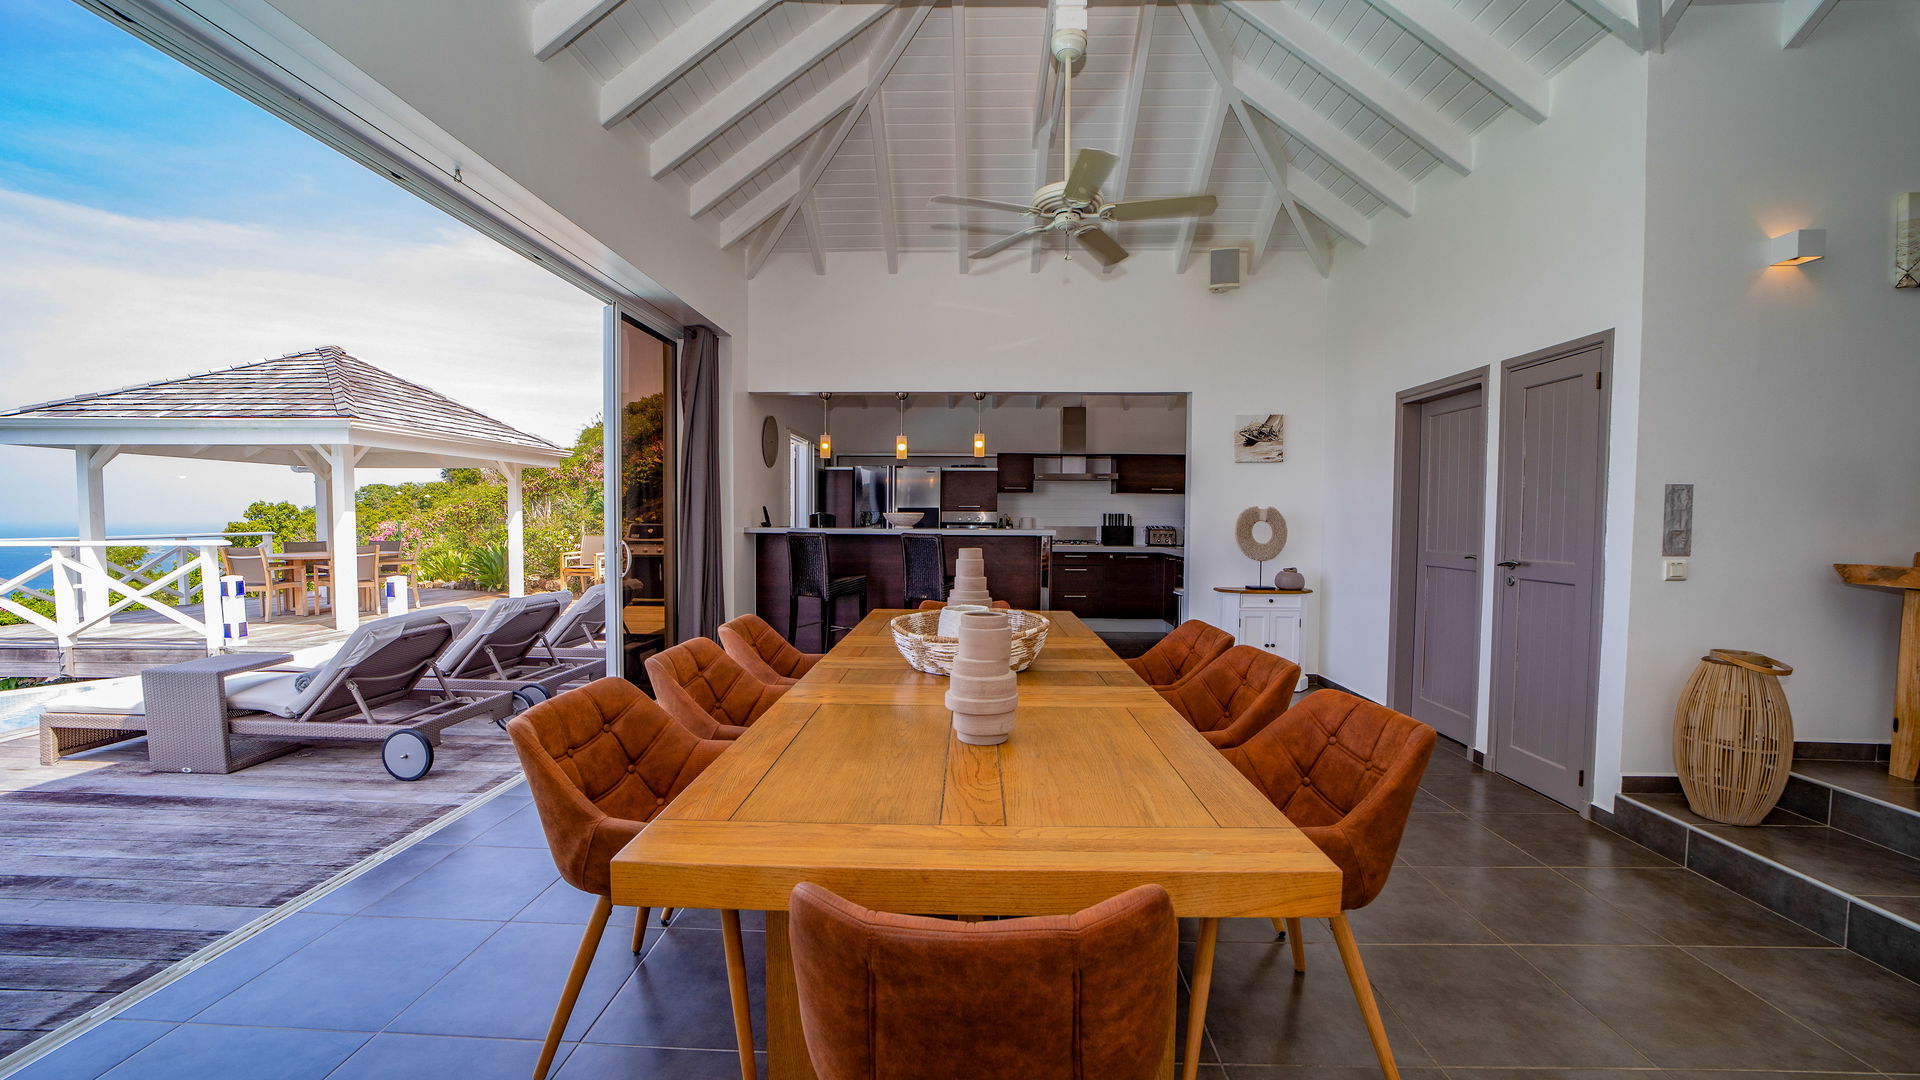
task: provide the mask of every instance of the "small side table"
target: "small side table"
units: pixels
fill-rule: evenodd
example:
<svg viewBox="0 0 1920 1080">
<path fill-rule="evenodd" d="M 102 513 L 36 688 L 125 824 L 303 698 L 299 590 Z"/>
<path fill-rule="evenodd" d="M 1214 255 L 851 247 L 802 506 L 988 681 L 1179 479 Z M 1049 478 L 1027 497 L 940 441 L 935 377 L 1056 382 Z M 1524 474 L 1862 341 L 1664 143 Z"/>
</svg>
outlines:
<svg viewBox="0 0 1920 1080">
<path fill-rule="evenodd" d="M 1256 590 L 1239 587 L 1215 587 L 1214 592 L 1221 594 L 1220 625 L 1233 630 L 1237 641 L 1289 659 L 1300 665 L 1301 675 L 1297 690 L 1305 690 L 1307 675 L 1317 667 L 1309 645 L 1312 638 L 1305 625 L 1311 614 L 1309 597 L 1314 590 Z"/>
</svg>

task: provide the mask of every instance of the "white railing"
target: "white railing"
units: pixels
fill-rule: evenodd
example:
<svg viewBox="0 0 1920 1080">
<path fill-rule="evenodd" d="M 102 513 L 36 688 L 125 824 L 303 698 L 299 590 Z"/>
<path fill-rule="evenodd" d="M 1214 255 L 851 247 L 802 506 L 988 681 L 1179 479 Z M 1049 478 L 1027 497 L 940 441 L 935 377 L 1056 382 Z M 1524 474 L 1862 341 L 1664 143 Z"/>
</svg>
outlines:
<svg viewBox="0 0 1920 1080">
<path fill-rule="evenodd" d="M 222 650 L 223 630 L 219 609 L 220 550 L 231 545 L 227 535 L 268 537 L 272 533 L 204 534 L 124 536 L 95 540 L 68 538 L 0 539 L 0 548 L 47 548 L 49 557 L 0 584 L 0 609 L 52 634 L 61 648 L 66 650 L 90 630 L 109 625 L 112 616 L 138 605 L 178 624 L 205 640 L 209 656 Z M 134 565 L 120 565 L 107 559 L 107 548 L 140 547 L 146 554 Z M 52 606 L 51 617 L 15 599 L 16 594 Z M 51 584 L 45 590 L 28 584 L 50 574 Z"/>
</svg>

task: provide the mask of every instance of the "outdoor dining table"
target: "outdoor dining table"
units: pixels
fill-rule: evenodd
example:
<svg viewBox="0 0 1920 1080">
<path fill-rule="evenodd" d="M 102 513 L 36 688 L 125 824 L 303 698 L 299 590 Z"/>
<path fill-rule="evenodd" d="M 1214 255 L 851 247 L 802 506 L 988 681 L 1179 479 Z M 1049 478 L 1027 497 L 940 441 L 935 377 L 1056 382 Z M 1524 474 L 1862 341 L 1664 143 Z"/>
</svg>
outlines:
<svg viewBox="0 0 1920 1080">
<path fill-rule="evenodd" d="M 268 555 L 269 565 L 289 566 L 299 569 L 306 586 L 306 593 L 313 598 L 312 604 L 314 613 L 318 614 L 330 609 L 320 603 L 318 587 L 314 577 L 315 571 L 330 564 L 334 554 L 329 550 L 278 552 Z"/>
<path fill-rule="evenodd" d="M 1019 678 L 1019 704 L 1012 736 L 1000 746 L 972 746 L 955 740 L 943 699 L 948 680 L 910 669 L 894 645 L 888 620 L 904 611 L 873 611 L 613 859 L 611 900 L 621 906 L 718 909 L 735 926 L 739 909 L 765 911 L 767 1061 L 772 1080 L 814 1080 L 801 1028 L 786 909 L 794 885 L 809 880 L 867 907 L 888 911 L 965 916 L 1067 914 L 1150 881 L 1169 891 L 1177 916 L 1201 918 L 1183 1075 L 1194 1077 L 1219 917 L 1332 917 L 1340 912 L 1342 872 L 1072 613 L 1048 611 L 1052 627 L 1042 653 Z M 750 1048 L 743 959 L 730 947 L 728 961 L 737 1033 Z M 1160 1076 L 1174 1073 L 1171 1035 Z M 742 1050 L 742 1073 L 751 1077 L 752 1055 Z"/>
</svg>

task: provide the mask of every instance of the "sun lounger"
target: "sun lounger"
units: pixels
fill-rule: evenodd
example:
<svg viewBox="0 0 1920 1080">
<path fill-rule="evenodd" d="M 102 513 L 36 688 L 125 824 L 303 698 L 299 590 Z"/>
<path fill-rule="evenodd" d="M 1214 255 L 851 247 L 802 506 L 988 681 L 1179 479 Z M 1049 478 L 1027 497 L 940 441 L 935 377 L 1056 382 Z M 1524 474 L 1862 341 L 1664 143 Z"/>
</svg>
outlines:
<svg viewBox="0 0 1920 1080">
<path fill-rule="evenodd" d="M 558 591 L 530 596 L 501 598 L 490 603 L 439 660 L 439 669 L 453 690 L 506 690 L 517 694 L 523 708 L 559 693 L 562 688 L 600 677 L 605 671 L 604 655 L 596 651 L 586 655 L 561 656 L 546 643 L 546 636 L 574 600 L 570 592 Z"/>
<path fill-rule="evenodd" d="M 545 635 L 545 645 L 555 655 L 563 658 L 588 659 L 604 656 L 603 638 L 606 626 L 606 584 L 594 584 L 587 589 L 565 611 Z"/>
</svg>

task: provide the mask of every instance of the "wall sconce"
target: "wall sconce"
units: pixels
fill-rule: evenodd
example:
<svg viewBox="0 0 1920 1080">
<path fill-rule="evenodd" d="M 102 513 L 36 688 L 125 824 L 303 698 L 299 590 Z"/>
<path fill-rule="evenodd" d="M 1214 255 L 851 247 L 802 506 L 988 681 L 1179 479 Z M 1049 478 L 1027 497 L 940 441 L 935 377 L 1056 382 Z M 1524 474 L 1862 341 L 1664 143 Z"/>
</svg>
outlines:
<svg viewBox="0 0 1920 1080">
<path fill-rule="evenodd" d="M 830 403 L 831 393 L 823 392 L 820 395 L 823 405 L 822 433 L 818 445 L 818 456 L 821 461 L 831 463 L 832 451 L 829 426 L 830 416 Z"/>
<path fill-rule="evenodd" d="M 895 452 L 896 459 L 904 460 L 909 456 L 908 441 L 905 431 L 905 411 L 908 394 L 902 392 L 897 392 L 900 419 L 899 432 L 896 439 Z"/>
<path fill-rule="evenodd" d="M 973 438 L 973 457 L 982 459 L 986 454 L 986 437 L 984 433 L 982 393 L 974 393 L 976 404 L 976 431 Z"/>
<path fill-rule="evenodd" d="M 1825 254 L 1825 229 L 1798 229 L 1769 239 L 1764 246 L 1766 265 L 1774 267 L 1800 265 L 1821 259 Z"/>
<path fill-rule="evenodd" d="M 1894 244 L 1895 288 L 1920 289 L 1920 191 L 1900 194 L 1896 201 Z"/>
</svg>

